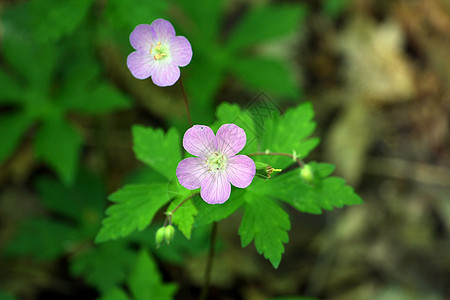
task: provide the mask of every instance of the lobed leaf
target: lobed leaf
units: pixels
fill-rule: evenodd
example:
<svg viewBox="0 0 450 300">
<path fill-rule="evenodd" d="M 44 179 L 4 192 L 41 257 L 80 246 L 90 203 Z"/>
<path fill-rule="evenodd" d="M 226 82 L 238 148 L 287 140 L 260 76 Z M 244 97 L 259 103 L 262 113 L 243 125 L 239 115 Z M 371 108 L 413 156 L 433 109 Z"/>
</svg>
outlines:
<svg viewBox="0 0 450 300">
<path fill-rule="evenodd" d="M 28 128 L 32 124 L 33 120 L 29 118 L 26 114 L 19 112 L 15 112 L 5 115 L 0 115 L 0 135 L 2 138 L 2 145 L 0 148 L 0 164 L 10 157 L 19 143 L 22 137 L 25 133 Z"/>
</svg>

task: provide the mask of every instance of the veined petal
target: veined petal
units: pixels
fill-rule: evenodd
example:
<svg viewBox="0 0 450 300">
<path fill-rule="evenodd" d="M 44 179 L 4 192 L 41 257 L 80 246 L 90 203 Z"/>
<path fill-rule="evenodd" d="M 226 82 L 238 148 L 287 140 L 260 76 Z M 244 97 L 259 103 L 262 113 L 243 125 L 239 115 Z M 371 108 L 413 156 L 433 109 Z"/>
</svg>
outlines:
<svg viewBox="0 0 450 300">
<path fill-rule="evenodd" d="M 174 85 L 180 76 L 180 71 L 179 67 L 175 64 L 166 60 L 158 60 L 160 61 L 155 61 L 154 65 L 155 65 L 154 71 L 152 75 L 152 79 L 155 84 L 161 87 L 170 86 Z"/>
<path fill-rule="evenodd" d="M 212 171 L 207 173 L 209 174 L 206 176 L 201 184 L 201 188 L 200 195 L 204 201 L 210 204 L 221 204 L 228 200 L 230 196 L 231 190 L 231 186 L 226 175 L 223 171 L 216 172 Z"/>
<path fill-rule="evenodd" d="M 174 28 L 170 22 L 166 20 L 162 19 L 155 19 L 150 26 L 152 27 L 154 35 L 155 35 L 156 39 L 162 43 L 168 43 L 171 39 L 171 38 L 175 36 L 175 32 Z"/>
<path fill-rule="evenodd" d="M 227 177 L 230 182 L 235 186 L 239 188 L 244 188 L 248 187 L 251 183 L 255 175 L 256 171 L 255 163 L 252 159 L 245 155 L 239 155 L 231 157 L 228 161 L 226 172 Z"/>
<path fill-rule="evenodd" d="M 185 37 L 181 36 L 177 36 L 173 38 L 172 38 L 169 45 L 170 49 L 170 54 L 173 61 L 176 65 L 183 67 L 189 64 L 192 58 L 192 49 L 191 45 L 187 39 Z"/>
<path fill-rule="evenodd" d="M 188 129 L 184 135 L 183 140 L 183 146 L 190 154 L 201 157 L 208 157 L 213 153 L 217 151 L 217 142 L 214 133 L 210 127 L 203 125 L 195 125 Z"/>
<path fill-rule="evenodd" d="M 151 28 L 151 26 L 147 24 L 139 24 L 141 25 L 137 25 L 130 35 L 130 42 L 132 46 L 135 50 L 141 50 L 150 51 L 151 46 L 155 43 L 155 38 L 156 38 L 153 34 Z"/>
<path fill-rule="evenodd" d="M 178 165 L 176 171 L 176 175 L 178 179 L 180 184 L 184 187 L 190 190 L 193 190 L 201 187 L 201 183 L 205 178 L 208 174 L 208 167 L 205 162 L 205 159 L 194 157 L 190 157 L 181 161 Z"/>
<path fill-rule="evenodd" d="M 224 155 L 229 157 L 234 155 L 241 151 L 244 147 L 246 143 L 246 135 L 244 130 L 238 126 L 234 124 L 224 124 L 218 129 L 216 137 L 217 137 L 218 149 L 220 153 Z"/>
<path fill-rule="evenodd" d="M 133 76 L 139 79 L 146 79 L 154 73 L 156 64 L 154 59 L 148 52 L 144 50 L 136 51 L 128 55 L 127 60 L 127 65 Z"/>
</svg>

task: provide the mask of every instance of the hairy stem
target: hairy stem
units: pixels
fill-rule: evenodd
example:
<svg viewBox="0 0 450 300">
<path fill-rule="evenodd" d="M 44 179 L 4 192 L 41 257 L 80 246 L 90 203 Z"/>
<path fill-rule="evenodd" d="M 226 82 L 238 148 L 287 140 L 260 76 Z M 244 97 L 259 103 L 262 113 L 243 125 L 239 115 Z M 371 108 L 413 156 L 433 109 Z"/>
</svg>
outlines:
<svg viewBox="0 0 450 300">
<path fill-rule="evenodd" d="M 299 166 L 300 168 L 304 168 L 305 164 L 302 159 L 292 154 L 286 153 L 271 152 L 265 151 L 267 152 L 257 152 L 246 155 L 250 157 L 253 156 L 261 156 L 265 155 L 270 156 L 282 156 L 289 157 L 295 160 Z"/>
<path fill-rule="evenodd" d="M 199 195 L 199 192 L 196 192 L 183 200 L 171 211 L 166 213 L 167 215 L 167 217 L 165 221 L 164 226 L 165 227 L 167 223 L 168 218 L 169 220 L 169 224 L 172 224 L 172 217 L 173 213 L 174 213 L 186 202 L 196 196 Z"/>
<path fill-rule="evenodd" d="M 213 222 L 212 227 L 210 239 L 210 246 L 204 277 L 204 282 L 199 300 L 205 300 L 207 299 L 210 283 L 211 273 L 213 258 L 215 250 L 214 248 L 217 234 L 217 222 Z"/>
<path fill-rule="evenodd" d="M 180 76 L 179 83 L 183 97 L 186 110 L 187 114 L 188 121 L 190 126 L 192 127 L 193 126 L 191 118 L 191 114 L 190 112 L 188 100 L 181 77 Z"/>
</svg>

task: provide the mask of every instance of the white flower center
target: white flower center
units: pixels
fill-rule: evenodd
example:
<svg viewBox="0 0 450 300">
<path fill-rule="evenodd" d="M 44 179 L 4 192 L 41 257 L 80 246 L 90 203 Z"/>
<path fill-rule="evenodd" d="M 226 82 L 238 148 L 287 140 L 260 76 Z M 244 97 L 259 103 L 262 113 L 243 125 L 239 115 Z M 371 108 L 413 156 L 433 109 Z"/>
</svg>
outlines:
<svg viewBox="0 0 450 300">
<path fill-rule="evenodd" d="M 227 158 L 227 157 L 222 154 L 215 152 L 213 154 L 208 157 L 205 161 L 208 167 L 208 171 L 220 171 L 226 169 L 228 159 Z"/>
<path fill-rule="evenodd" d="M 155 61 L 156 60 L 160 60 L 166 58 L 168 55 L 168 47 L 164 45 L 162 45 L 160 41 L 158 41 L 156 46 L 155 47 L 151 46 L 149 53 L 152 54 L 153 52 L 154 56 Z"/>
</svg>

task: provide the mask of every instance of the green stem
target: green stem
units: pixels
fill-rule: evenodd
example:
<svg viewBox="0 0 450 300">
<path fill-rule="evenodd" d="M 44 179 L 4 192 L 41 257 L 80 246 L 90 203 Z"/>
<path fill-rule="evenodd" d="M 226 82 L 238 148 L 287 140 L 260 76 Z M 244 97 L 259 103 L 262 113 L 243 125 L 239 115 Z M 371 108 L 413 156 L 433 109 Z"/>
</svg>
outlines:
<svg viewBox="0 0 450 300">
<path fill-rule="evenodd" d="M 186 93 L 184 87 L 181 77 L 180 76 L 179 83 L 183 97 L 186 110 L 187 114 L 188 121 L 190 126 L 192 127 L 193 126 L 192 122 L 191 115 L 189 107 L 188 98 Z"/>
<path fill-rule="evenodd" d="M 169 224 L 172 224 L 172 215 L 186 202 L 196 196 L 199 195 L 199 192 L 196 192 L 183 200 L 171 211 L 166 213 L 167 215 L 167 217 L 164 223 L 164 227 L 166 226 L 168 218 L 169 220 Z"/>
<path fill-rule="evenodd" d="M 213 222 L 212 227 L 210 239 L 210 246 L 204 277 L 204 282 L 199 300 L 206 300 L 207 298 L 210 284 L 211 274 L 212 265 L 214 253 L 215 248 L 214 248 L 216 240 L 217 232 L 217 222 Z"/>
<path fill-rule="evenodd" d="M 289 157 L 295 160 L 296 161 L 300 168 L 304 168 L 305 164 L 302 159 L 297 157 L 292 154 L 286 153 L 271 152 L 265 151 L 267 152 L 257 152 L 246 155 L 250 157 L 253 156 L 265 155 L 270 156 L 282 156 Z"/>
</svg>

